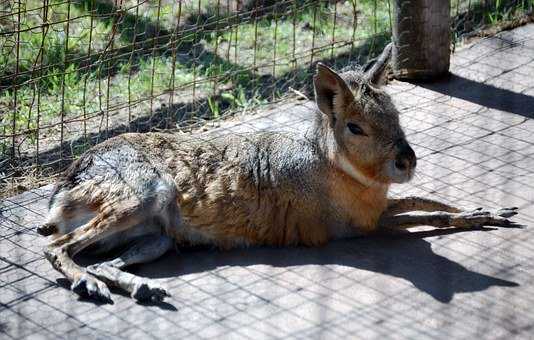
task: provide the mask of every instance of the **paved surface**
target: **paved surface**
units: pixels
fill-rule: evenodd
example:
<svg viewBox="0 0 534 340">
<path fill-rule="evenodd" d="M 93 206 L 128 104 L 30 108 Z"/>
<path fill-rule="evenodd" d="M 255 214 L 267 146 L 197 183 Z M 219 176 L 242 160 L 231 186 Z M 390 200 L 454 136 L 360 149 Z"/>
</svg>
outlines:
<svg viewBox="0 0 534 340">
<path fill-rule="evenodd" d="M 517 220 L 531 228 L 460 232 L 421 232 L 400 238 L 372 238 L 341 241 L 320 249 L 253 249 L 224 252 L 202 249 L 184 251 L 179 255 L 172 253 L 156 263 L 133 268 L 134 272 L 160 280 L 170 288 L 173 297 L 162 305 L 141 305 L 121 295 L 114 295 L 115 305 L 99 305 L 79 299 L 65 287 L 65 282 L 44 259 L 40 250 L 46 240 L 35 233 L 34 227 L 44 217 L 48 187 L 1 202 L 0 247 L 0 338 L 153 338 L 170 337 L 255 339 L 266 338 L 356 338 L 383 337 L 404 339 L 425 338 L 534 338 L 534 172 L 534 24 L 476 43 L 457 52 L 452 61 L 453 77 L 448 81 L 420 86 L 396 82 L 389 88 L 402 109 L 402 121 L 419 156 L 419 174 L 412 184 L 394 187 L 395 194 L 416 194 L 438 198 L 468 207 L 520 206 L 521 214 Z M 286 114 L 270 113 L 253 117 L 234 128 L 240 130 L 277 125 L 300 130 L 306 115 L 306 105 L 288 105 Z"/>
</svg>

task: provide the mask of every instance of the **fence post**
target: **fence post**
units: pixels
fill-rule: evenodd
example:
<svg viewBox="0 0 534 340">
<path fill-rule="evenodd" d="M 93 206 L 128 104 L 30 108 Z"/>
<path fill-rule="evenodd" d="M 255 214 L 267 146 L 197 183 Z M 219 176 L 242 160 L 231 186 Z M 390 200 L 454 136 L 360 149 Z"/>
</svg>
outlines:
<svg viewBox="0 0 534 340">
<path fill-rule="evenodd" d="M 450 62 L 450 0 L 393 0 L 394 13 L 393 34 L 394 46 L 393 50 L 392 63 L 394 76 L 398 79 L 417 80 L 431 80 L 448 73 Z"/>
</svg>

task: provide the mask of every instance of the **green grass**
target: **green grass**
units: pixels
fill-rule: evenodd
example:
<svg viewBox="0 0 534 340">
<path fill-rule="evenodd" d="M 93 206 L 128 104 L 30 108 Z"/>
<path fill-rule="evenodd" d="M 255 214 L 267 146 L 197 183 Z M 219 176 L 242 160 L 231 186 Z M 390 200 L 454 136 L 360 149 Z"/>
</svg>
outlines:
<svg viewBox="0 0 534 340">
<path fill-rule="evenodd" d="M 531 10 L 534 5 L 534 0 L 517 0 L 513 1 L 501 0 L 496 0 L 493 6 L 489 5 L 489 9 L 486 13 L 486 20 L 489 24 L 493 25 L 499 22 L 513 19 L 520 15 L 524 15 L 527 11 Z"/>
<path fill-rule="evenodd" d="M 512 20 L 532 12 L 534 8 L 534 0 L 452 0 L 451 5 L 452 27 L 452 34 L 455 39 L 461 38 L 463 34 L 471 32 L 475 30 L 489 26 L 497 25 L 503 22 Z"/>
<path fill-rule="evenodd" d="M 308 6 L 305 10 L 293 9 L 291 15 L 265 19 L 238 26 L 235 30 L 223 33 L 220 39 L 222 46 L 218 52 L 221 56 L 229 55 L 233 62 L 258 67 L 259 73 L 266 73 L 274 75 L 283 74 L 296 67 L 312 60 L 312 50 L 314 60 L 329 58 L 348 52 L 352 46 L 351 42 L 365 39 L 382 32 L 390 31 L 388 6 L 382 1 L 377 2 L 377 10 L 374 9 L 374 1 L 359 1 L 354 8 L 349 1 L 342 3 L 338 3 L 336 8 L 332 5 Z M 354 31 L 355 16 L 359 24 Z"/>
<path fill-rule="evenodd" d="M 136 66 L 136 72 L 131 72 L 131 64 L 122 64 L 118 73 L 109 81 L 109 92 L 107 88 L 108 84 L 106 78 L 99 77 L 98 72 L 90 73 L 83 75 L 76 71 L 74 65 L 69 66 L 64 72 L 59 69 L 52 69 L 46 78 L 46 88 L 40 92 L 40 124 L 45 125 L 53 121 L 62 111 L 65 117 L 78 116 L 85 112 L 89 115 L 107 109 L 107 103 L 115 104 L 129 102 L 138 102 L 154 94 L 160 94 L 170 91 L 173 79 L 171 58 L 160 57 L 149 60 L 141 60 Z M 18 109 L 15 117 L 18 127 L 32 130 L 37 128 L 37 102 L 36 98 L 38 85 L 33 86 L 24 86 L 17 90 L 18 104 Z M 175 64 L 174 88 L 193 83 L 193 75 L 180 64 Z M 0 106 L 10 107 L 14 99 L 14 91 L 4 91 L 0 96 Z M 13 115 L 4 115 L 2 122 L 6 132 L 11 132 L 11 126 Z M 59 99 L 64 92 L 63 102 Z M 201 83 L 199 87 L 207 87 Z"/>
</svg>

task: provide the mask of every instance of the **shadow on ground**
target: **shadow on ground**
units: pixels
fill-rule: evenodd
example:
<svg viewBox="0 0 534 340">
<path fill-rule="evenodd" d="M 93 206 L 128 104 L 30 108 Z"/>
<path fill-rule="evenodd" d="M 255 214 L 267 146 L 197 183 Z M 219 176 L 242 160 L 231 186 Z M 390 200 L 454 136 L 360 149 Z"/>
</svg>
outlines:
<svg viewBox="0 0 534 340">
<path fill-rule="evenodd" d="M 534 118 L 534 97 L 504 89 L 498 88 L 494 86 L 471 80 L 457 75 L 452 74 L 437 82 L 431 83 L 417 83 L 418 86 L 450 96 L 465 100 L 483 106 L 493 109 L 509 112 L 529 118 Z"/>
<path fill-rule="evenodd" d="M 485 290 L 493 286 L 513 287 L 520 286 L 516 283 L 472 271 L 458 263 L 437 254 L 432 250 L 431 243 L 425 240 L 424 237 L 445 235 L 460 232 L 457 228 L 425 232 L 414 232 L 404 236 L 386 237 L 358 238 L 331 242 L 327 246 L 318 248 L 255 248 L 231 250 L 226 252 L 202 249 L 190 249 L 180 250 L 180 254 L 168 253 L 161 259 L 149 265 L 142 265 L 134 269 L 138 275 L 154 278 L 167 278 L 194 273 L 205 272 L 224 266 L 240 266 L 267 265 L 275 267 L 287 267 L 307 265 L 340 265 L 400 278 L 411 282 L 416 288 L 443 303 L 449 303 L 456 293 L 476 292 Z M 355 285 L 360 283 L 355 280 Z"/>
</svg>

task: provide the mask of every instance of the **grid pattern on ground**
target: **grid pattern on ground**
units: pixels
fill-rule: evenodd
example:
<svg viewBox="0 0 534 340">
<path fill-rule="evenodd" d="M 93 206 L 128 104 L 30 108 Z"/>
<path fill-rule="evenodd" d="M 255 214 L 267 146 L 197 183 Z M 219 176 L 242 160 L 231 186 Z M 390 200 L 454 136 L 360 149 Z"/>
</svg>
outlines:
<svg viewBox="0 0 534 340">
<path fill-rule="evenodd" d="M 534 233 L 532 228 L 457 232 L 446 231 L 438 232 L 426 231 L 400 238 L 367 238 L 334 242 L 324 248 L 252 249 L 223 252 L 203 250 L 185 250 L 179 255 L 169 254 L 167 258 L 135 269 L 138 274 L 161 280 L 173 295 L 165 304 L 142 305 L 115 293 L 113 305 L 100 305 L 77 299 L 43 257 L 41 250 L 46 241 L 33 228 L 43 220 L 50 186 L 2 201 L 0 211 L 0 337 L 21 339 L 36 336 L 47 338 L 149 338 L 174 337 L 254 339 L 263 338 L 314 338 L 383 337 L 405 339 L 422 338 L 529 338 L 534 331 L 534 317 L 531 312 L 534 305 Z M 534 225 L 534 213 L 531 209 L 534 197 L 534 63 L 534 25 L 527 25 L 472 44 L 456 52 L 452 60 L 452 78 L 439 83 L 417 85 L 395 82 L 388 87 L 400 109 L 408 137 L 419 157 L 418 175 L 411 184 L 394 187 L 394 195 L 422 195 L 468 207 L 519 206 L 522 212 L 516 220 L 530 226 Z M 309 116 L 310 103 L 303 101 L 282 104 L 283 108 L 222 123 L 218 130 L 238 131 L 265 128 L 286 128 L 300 130 Z"/>
</svg>

